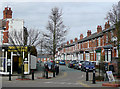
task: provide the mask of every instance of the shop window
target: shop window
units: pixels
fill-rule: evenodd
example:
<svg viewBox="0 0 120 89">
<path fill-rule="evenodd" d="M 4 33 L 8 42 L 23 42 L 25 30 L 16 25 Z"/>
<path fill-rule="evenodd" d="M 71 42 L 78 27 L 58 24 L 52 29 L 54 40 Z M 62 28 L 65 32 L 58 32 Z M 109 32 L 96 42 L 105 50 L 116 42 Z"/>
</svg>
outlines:
<svg viewBox="0 0 120 89">
<path fill-rule="evenodd" d="M 3 71 L 3 69 L 4 63 L 3 65 L 4 61 L 4 53 L 1 49 L 0 52 L 0 71 Z"/>
</svg>

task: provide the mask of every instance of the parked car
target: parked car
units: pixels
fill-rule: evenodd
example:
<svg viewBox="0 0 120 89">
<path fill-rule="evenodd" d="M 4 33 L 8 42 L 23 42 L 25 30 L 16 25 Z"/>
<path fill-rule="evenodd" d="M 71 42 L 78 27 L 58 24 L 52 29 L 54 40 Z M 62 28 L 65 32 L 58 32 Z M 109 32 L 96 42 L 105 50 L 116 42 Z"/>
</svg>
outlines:
<svg viewBox="0 0 120 89">
<path fill-rule="evenodd" d="M 81 69 L 82 63 L 83 62 L 85 61 L 77 61 L 77 62 L 74 67 L 76 69 Z"/>
<path fill-rule="evenodd" d="M 47 67 L 48 65 L 48 71 L 53 71 L 53 63 L 54 62 L 48 61 L 45 63 L 44 62 L 44 67 Z M 55 65 L 54 64 L 55 68 L 59 66 L 56 64 Z"/>
<path fill-rule="evenodd" d="M 94 63 L 87 61 L 83 62 L 82 63 L 81 69 L 82 71 L 86 71 L 87 68 L 89 71 L 93 71 L 93 70 L 95 67 Z"/>
<path fill-rule="evenodd" d="M 70 61 L 68 64 L 68 67 L 71 68 L 73 68 L 75 66 L 76 62 L 76 60 L 72 60 L 74 61 Z"/>
<path fill-rule="evenodd" d="M 61 65 L 65 65 L 65 60 L 62 60 L 58 63 Z"/>
</svg>

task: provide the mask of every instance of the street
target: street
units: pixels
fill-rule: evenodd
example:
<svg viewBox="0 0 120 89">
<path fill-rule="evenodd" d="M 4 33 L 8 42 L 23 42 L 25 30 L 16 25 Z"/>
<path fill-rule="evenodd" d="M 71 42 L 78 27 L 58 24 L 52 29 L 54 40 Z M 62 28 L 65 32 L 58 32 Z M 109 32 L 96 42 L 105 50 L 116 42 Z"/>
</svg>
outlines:
<svg viewBox="0 0 120 89">
<path fill-rule="evenodd" d="M 19 77 L 17 76 L 12 76 L 12 81 L 9 81 L 9 80 L 8 76 L 3 76 L 2 87 L 101 87 L 102 85 L 102 83 L 100 82 L 95 83 L 97 84 L 92 84 L 92 73 L 93 72 L 89 73 L 89 80 L 91 80 L 86 82 L 85 79 L 86 81 L 86 76 L 85 72 L 80 72 L 82 71 L 71 68 L 67 68 L 66 66 L 62 65 L 60 65 L 60 74 L 54 78 L 48 79 L 37 79 L 37 77 L 41 76 L 41 72 L 37 71 L 39 72 L 35 72 L 35 80 L 15 80 Z M 29 75 L 29 78 L 31 78 L 31 75 Z"/>
</svg>

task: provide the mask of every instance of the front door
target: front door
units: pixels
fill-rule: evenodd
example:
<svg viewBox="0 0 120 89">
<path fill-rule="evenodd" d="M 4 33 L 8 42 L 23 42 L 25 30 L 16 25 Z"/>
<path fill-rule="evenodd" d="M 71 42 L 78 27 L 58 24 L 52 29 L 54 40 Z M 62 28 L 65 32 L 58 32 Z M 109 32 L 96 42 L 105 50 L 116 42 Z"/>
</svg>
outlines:
<svg viewBox="0 0 120 89">
<path fill-rule="evenodd" d="M 13 56 L 13 73 L 18 73 L 18 69 L 19 65 L 18 66 L 19 62 L 19 57 L 17 56 Z"/>
</svg>

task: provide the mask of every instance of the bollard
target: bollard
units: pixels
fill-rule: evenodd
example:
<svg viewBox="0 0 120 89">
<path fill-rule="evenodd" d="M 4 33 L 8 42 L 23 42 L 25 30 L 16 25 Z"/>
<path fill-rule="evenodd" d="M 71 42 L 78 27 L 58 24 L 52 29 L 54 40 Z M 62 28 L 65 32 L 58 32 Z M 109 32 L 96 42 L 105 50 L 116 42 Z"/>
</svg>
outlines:
<svg viewBox="0 0 120 89">
<path fill-rule="evenodd" d="M 48 79 L 48 69 L 46 69 L 46 79 Z"/>
<path fill-rule="evenodd" d="M 11 81 L 11 71 L 9 71 L 9 81 Z"/>
<path fill-rule="evenodd" d="M 58 75 L 59 73 L 59 66 L 57 67 L 58 69 Z"/>
<path fill-rule="evenodd" d="M 56 71 L 56 75 L 60 74 L 59 73 L 59 66 L 57 65 L 56 69 L 55 67 Z"/>
<path fill-rule="evenodd" d="M 58 75 L 58 67 L 56 67 L 55 70 L 56 71 L 56 75 Z"/>
<path fill-rule="evenodd" d="M 55 68 L 53 68 L 53 77 L 55 77 Z"/>
<path fill-rule="evenodd" d="M 34 70 L 32 70 L 32 80 L 34 80 Z"/>
<path fill-rule="evenodd" d="M 86 68 L 86 81 L 90 81 L 89 80 L 88 68 Z"/>
<path fill-rule="evenodd" d="M 96 84 L 95 73 L 95 67 L 93 70 L 93 84 Z"/>
</svg>

